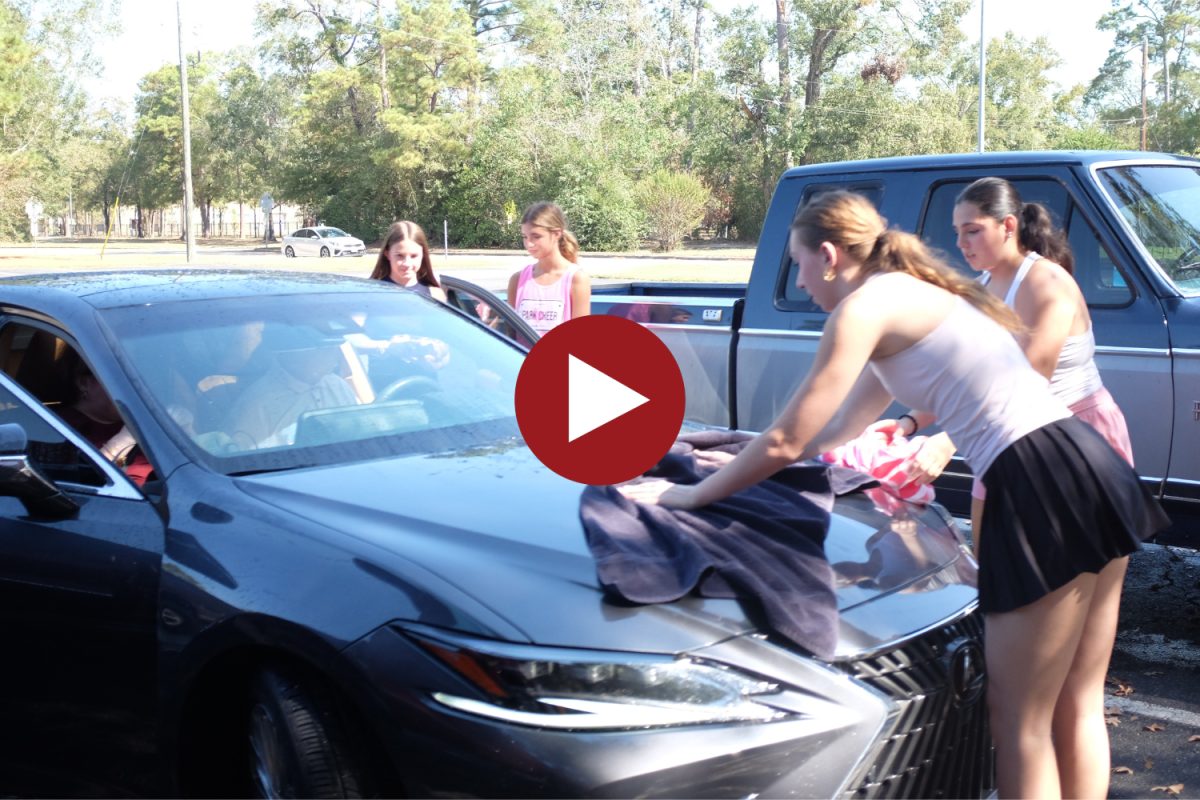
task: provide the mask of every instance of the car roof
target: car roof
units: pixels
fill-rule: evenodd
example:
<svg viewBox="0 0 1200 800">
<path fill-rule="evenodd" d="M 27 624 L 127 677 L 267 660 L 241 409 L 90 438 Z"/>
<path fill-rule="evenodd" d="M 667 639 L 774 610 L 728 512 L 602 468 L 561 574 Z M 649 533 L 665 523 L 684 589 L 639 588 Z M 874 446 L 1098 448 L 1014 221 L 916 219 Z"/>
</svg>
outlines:
<svg viewBox="0 0 1200 800">
<path fill-rule="evenodd" d="M 1175 154 L 1133 151 L 1098 151 L 1076 150 L 1072 151 L 1015 151 L 904 156 L 806 165 L 789 169 L 783 177 L 809 176 L 830 173 L 901 170 L 913 171 L 957 167 L 987 168 L 1019 165 L 1038 166 L 1061 165 L 1090 166 L 1094 164 L 1118 162 L 1177 161 L 1200 166 L 1200 159 Z"/>
<path fill-rule="evenodd" d="M 0 305 L 32 305 L 40 307 L 50 305 L 65 309 L 80 303 L 99 309 L 167 302 L 270 295 L 320 294 L 389 291 L 396 288 L 385 282 L 342 275 L 265 270 L 204 268 L 200 269 L 169 269 L 60 273 L 44 273 L 15 277 L 0 278 Z"/>
</svg>

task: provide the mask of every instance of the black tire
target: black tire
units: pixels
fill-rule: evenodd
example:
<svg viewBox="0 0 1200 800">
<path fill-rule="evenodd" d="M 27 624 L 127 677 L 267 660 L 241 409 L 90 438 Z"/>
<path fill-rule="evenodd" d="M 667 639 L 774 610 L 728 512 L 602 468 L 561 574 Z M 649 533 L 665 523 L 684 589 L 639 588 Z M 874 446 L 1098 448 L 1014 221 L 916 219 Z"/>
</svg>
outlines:
<svg viewBox="0 0 1200 800">
<path fill-rule="evenodd" d="M 320 257 L 330 257 L 330 252 L 328 248 L 323 246 L 320 251 Z"/>
<path fill-rule="evenodd" d="M 269 668 L 261 671 L 253 682 L 249 717 L 247 721 L 251 788 L 256 797 L 356 798 L 365 797 L 365 776 L 357 764 L 361 754 L 355 751 L 344 717 L 335 700 L 314 682 L 304 682 L 290 671 L 282 668 Z"/>
<path fill-rule="evenodd" d="M 290 246 L 287 246 L 284 251 L 285 258 L 291 258 L 295 257 L 294 249 Z"/>
</svg>

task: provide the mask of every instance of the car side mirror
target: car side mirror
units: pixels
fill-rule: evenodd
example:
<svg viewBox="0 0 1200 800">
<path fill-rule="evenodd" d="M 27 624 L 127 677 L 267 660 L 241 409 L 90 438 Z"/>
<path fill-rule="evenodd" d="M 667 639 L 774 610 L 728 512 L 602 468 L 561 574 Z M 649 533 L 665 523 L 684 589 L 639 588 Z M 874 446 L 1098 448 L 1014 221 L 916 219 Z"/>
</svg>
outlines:
<svg viewBox="0 0 1200 800">
<path fill-rule="evenodd" d="M 28 437 L 23 427 L 16 423 L 0 424 L 0 456 L 25 455 L 28 445 Z"/>
<path fill-rule="evenodd" d="M 20 501 L 31 516 L 55 519 L 62 519 L 74 516 L 80 507 L 62 492 L 53 481 L 46 477 L 29 458 L 27 453 L 28 437 L 23 427 L 17 423 L 0 424 L 0 496 L 16 497 Z"/>
</svg>

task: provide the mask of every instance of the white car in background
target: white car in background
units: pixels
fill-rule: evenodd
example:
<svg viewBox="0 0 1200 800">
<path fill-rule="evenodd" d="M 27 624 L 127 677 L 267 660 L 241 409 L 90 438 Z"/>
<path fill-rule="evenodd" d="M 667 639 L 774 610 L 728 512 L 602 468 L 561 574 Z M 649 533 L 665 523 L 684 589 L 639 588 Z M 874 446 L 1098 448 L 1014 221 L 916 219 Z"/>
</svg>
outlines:
<svg viewBox="0 0 1200 800">
<path fill-rule="evenodd" d="M 299 229 L 282 239 L 282 253 L 289 258 L 299 256 L 317 256 L 321 257 L 340 256 L 359 256 L 365 254 L 365 245 L 362 240 L 350 235 L 338 228 L 329 226 L 318 226 Z"/>
</svg>

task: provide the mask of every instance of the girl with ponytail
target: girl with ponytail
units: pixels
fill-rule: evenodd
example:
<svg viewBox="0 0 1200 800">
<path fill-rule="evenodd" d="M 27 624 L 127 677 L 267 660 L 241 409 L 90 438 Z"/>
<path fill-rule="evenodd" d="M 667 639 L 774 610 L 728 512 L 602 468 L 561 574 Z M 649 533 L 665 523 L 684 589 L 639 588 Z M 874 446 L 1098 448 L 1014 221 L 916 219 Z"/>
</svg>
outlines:
<svg viewBox="0 0 1200 800">
<path fill-rule="evenodd" d="M 1078 724 L 1092 710 L 1076 707 L 1075 681 L 1103 673 L 1116 633 L 1106 617 L 1113 594 L 1119 595 L 1125 557 L 1170 522 L 1129 465 L 1094 429 L 1075 418 L 1026 358 L 1012 333 L 1024 330 L 1015 314 L 983 287 L 940 262 L 915 236 L 891 230 L 867 199 L 848 191 L 820 193 L 799 209 L 792 226 L 788 252 L 799 267 L 797 282 L 829 314 L 812 367 L 777 419 L 725 465 L 691 486 L 650 479 L 620 487 L 630 500 L 684 509 L 709 505 L 764 479 L 797 460 L 812 458 L 861 434 L 895 400 L 933 413 L 988 488 L 979 561 L 979 606 L 984 615 L 989 707 L 997 758 L 998 789 L 1002 797 L 1104 796 L 1101 780 L 1107 781 L 1107 735 Z M 1075 764 L 1073 753 L 1087 751 L 1090 761 Z"/>
<path fill-rule="evenodd" d="M 523 215 L 521 227 L 523 241 L 527 252 L 537 260 L 510 276 L 507 293 L 508 301 L 528 324 L 541 334 L 568 320 L 590 314 L 590 281 L 577 265 L 579 248 L 576 238 L 567 228 L 562 210 L 553 202 L 539 202 L 530 206 Z"/>
</svg>

